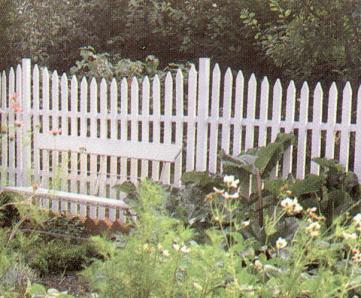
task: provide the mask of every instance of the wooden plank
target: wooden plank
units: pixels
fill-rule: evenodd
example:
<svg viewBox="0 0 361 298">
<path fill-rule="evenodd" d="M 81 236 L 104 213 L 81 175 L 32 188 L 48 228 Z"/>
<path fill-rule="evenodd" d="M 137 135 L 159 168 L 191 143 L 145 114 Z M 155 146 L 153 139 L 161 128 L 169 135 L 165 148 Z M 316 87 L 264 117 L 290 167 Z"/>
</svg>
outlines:
<svg viewBox="0 0 361 298">
<path fill-rule="evenodd" d="M 107 141 L 108 143 L 107 134 L 107 119 L 106 121 L 108 111 L 107 102 L 107 93 L 108 93 L 106 80 L 104 79 L 101 80 L 100 89 L 100 142 L 104 142 L 104 146 L 108 146 Z M 106 197 L 107 181 L 106 176 L 107 178 L 107 158 L 108 154 L 100 156 L 100 163 L 99 184 L 99 188 L 98 195 L 102 197 Z M 99 214 L 105 214 L 105 211 L 103 207 L 98 209 Z"/>
<path fill-rule="evenodd" d="M 22 149 L 21 147 L 22 155 L 22 166 L 21 164 L 22 172 L 20 175 L 22 175 L 22 186 L 30 186 L 31 182 L 31 126 L 31 118 L 30 114 L 31 106 L 31 59 L 22 59 L 22 96 L 22 105 L 23 111 L 22 118 L 23 124 L 21 128 L 22 140 Z"/>
<path fill-rule="evenodd" d="M 198 110 L 197 133 L 197 141 L 196 164 L 196 171 L 207 171 L 207 161 L 208 127 L 208 115 L 209 95 L 210 73 L 210 59 L 206 58 L 201 58 L 199 61 L 199 77 L 198 100 Z"/>
<path fill-rule="evenodd" d="M 54 71 L 52 75 L 51 82 L 52 80 L 51 100 L 52 104 L 52 130 L 59 130 L 59 118 L 58 120 L 59 112 L 59 77 L 57 71 Z M 57 151 L 53 151 L 51 152 L 52 156 L 51 171 L 52 177 L 52 184 L 51 188 L 59 190 L 60 189 L 60 185 L 58 185 L 59 180 L 61 176 L 61 171 L 59 163 L 59 152 Z M 52 202 L 55 203 L 57 202 Z"/>
<path fill-rule="evenodd" d="M 150 89 L 150 85 L 148 77 L 147 76 L 143 79 L 142 86 L 142 116 L 147 117 L 149 117 L 149 103 Z M 142 122 L 142 142 L 149 142 L 149 120 L 145 118 L 144 118 Z M 148 176 L 149 162 L 145 160 L 141 160 L 141 177 L 143 178 L 147 178 Z"/>
<path fill-rule="evenodd" d="M 314 91 L 313 110 L 312 135 L 311 158 L 320 157 L 321 151 L 321 131 L 322 111 L 322 107 L 323 91 L 320 83 L 318 83 Z M 319 167 L 316 163 L 312 162 L 311 163 L 311 174 L 319 174 Z"/>
<path fill-rule="evenodd" d="M 360 182 L 361 178 L 361 86 L 359 86 L 357 98 L 357 111 L 356 124 L 357 130 L 356 128 L 355 143 L 355 148 L 354 152 L 355 156 L 354 163 L 354 171 L 357 175 L 359 179 Z"/>
<path fill-rule="evenodd" d="M 294 82 L 295 81 L 291 81 L 288 87 L 287 92 L 286 106 L 285 129 L 285 133 L 293 133 L 293 127 L 295 119 L 295 110 L 296 92 L 296 88 Z M 293 147 L 292 145 L 284 151 L 283 162 L 282 173 L 283 177 L 287 177 L 288 175 L 292 173 L 292 157 Z"/>
<path fill-rule="evenodd" d="M 252 74 L 248 83 L 247 109 L 247 123 L 246 130 L 245 147 L 245 151 L 254 147 L 254 125 L 252 122 L 254 121 L 255 117 L 256 100 L 257 94 L 257 82 L 256 78 L 254 74 Z"/>
<path fill-rule="evenodd" d="M 125 157 L 133 159 L 139 159 L 169 162 L 174 162 L 181 152 L 181 145 L 173 144 L 161 144 L 141 142 L 137 142 L 107 139 L 106 146 L 102 140 L 85 137 L 76 137 L 59 135 L 55 136 L 47 134 L 38 134 L 39 144 L 39 148 L 42 149 L 62 151 L 85 152 L 88 154 L 99 155 L 105 155 L 121 157 Z"/>
<path fill-rule="evenodd" d="M 329 159 L 334 159 L 335 137 L 335 129 L 337 110 L 338 92 L 337 87 L 335 83 L 333 83 L 330 88 L 329 92 L 328 107 L 327 129 L 326 141 L 325 156 L 325 157 Z"/>
<path fill-rule="evenodd" d="M 15 137 L 16 147 L 16 167 L 15 171 L 16 175 L 16 185 L 23 186 L 23 150 L 22 150 L 24 143 L 22 129 L 23 124 L 15 125 L 15 131 L 16 139 Z M 23 110 L 22 93 L 22 80 L 23 82 L 22 73 L 22 68 L 19 64 L 16 69 L 15 82 L 16 87 L 17 101 Z M 22 112 L 17 112 L 15 115 L 16 123 L 23 123 Z"/>
<path fill-rule="evenodd" d="M 172 136 L 172 124 L 171 120 L 173 107 L 173 82 L 172 77 L 170 72 L 168 72 L 166 76 L 165 83 L 164 111 L 165 118 L 164 125 L 164 144 L 171 144 Z M 167 161 L 167 163 L 163 164 L 163 168 L 161 174 L 161 181 L 165 184 L 169 185 L 170 183 L 170 165 Z"/>
<path fill-rule="evenodd" d="M 300 102 L 300 117 L 299 119 L 300 127 L 298 131 L 297 150 L 297 172 L 296 177 L 302 180 L 305 176 L 306 155 L 307 133 L 307 128 L 306 126 L 308 122 L 308 116 L 309 94 L 309 88 L 307 82 L 305 82 L 302 87 L 301 91 Z"/>
<path fill-rule="evenodd" d="M 154 118 L 153 127 L 153 143 L 155 144 L 159 144 L 160 142 L 160 115 L 161 111 L 160 100 L 160 84 L 159 77 L 156 75 L 153 80 L 153 114 Z M 155 181 L 159 181 L 159 161 L 156 161 L 152 162 L 152 179 Z"/>
<path fill-rule="evenodd" d="M 267 125 L 268 117 L 269 95 L 269 88 L 270 88 L 268 79 L 266 76 L 262 81 L 261 85 L 260 106 L 260 120 L 258 142 L 258 146 L 264 146 L 266 145 L 267 137 Z"/>
<path fill-rule="evenodd" d="M 243 72 L 239 71 L 236 78 L 235 102 L 235 111 L 234 118 L 235 118 L 233 142 L 233 155 L 239 155 L 241 151 L 242 145 L 242 123 L 241 121 L 243 117 L 244 92 L 244 79 Z"/>
<path fill-rule="evenodd" d="M 176 77 L 176 130 L 175 141 L 178 146 L 183 147 L 183 122 L 184 110 L 183 112 L 184 106 L 184 84 L 182 70 L 178 69 Z M 175 162 L 174 185 L 179 188 L 181 185 L 182 168 L 183 152 L 181 151 Z"/>
<path fill-rule="evenodd" d="M 34 131 L 33 135 L 34 151 L 34 167 L 33 165 L 34 172 L 33 170 L 34 176 L 34 183 L 36 184 L 40 184 L 40 152 L 37 145 L 38 143 L 37 135 L 39 131 L 40 127 L 39 115 L 40 109 L 40 73 L 38 65 L 35 65 L 33 71 L 33 111 L 34 115 L 33 116 L 33 123 Z"/>
<path fill-rule="evenodd" d="M 105 147 L 103 143 L 97 139 L 97 119 L 98 113 L 97 115 L 98 97 L 98 87 L 95 78 L 92 78 L 90 85 L 90 92 L 89 96 L 90 102 L 90 139 L 97 141 L 98 146 Z M 83 148 L 87 148 L 86 153 L 90 155 L 90 181 L 91 179 L 90 188 L 90 195 L 97 195 L 99 188 L 99 180 L 97 168 L 97 151 L 92 151 L 90 152 L 85 144 L 83 144 Z M 74 149 L 70 151 L 80 151 Z"/>
<path fill-rule="evenodd" d="M 280 131 L 281 113 L 282 103 L 282 89 L 281 80 L 277 79 L 273 89 L 273 105 L 272 114 L 271 135 L 271 142 L 274 142 L 277 136 Z M 278 174 L 279 166 L 278 165 L 272 170 L 271 175 L 271 177 L 275 177 L 279 175 Z"/>
<path fill-rule="evenodd" d="M 198 85 L 197 77 L 197 73 L 194 65 L 192 65 L 189 72 L 188 77 L 188 113 L 187 130 L 187 134 L 186 167 L 187 172 L 195 170 L 195 136 L 196 132 L 195 128 L 196 118 L 197 91 L 197 83 Z"/>
<path fill-rule="evenodd" d="M 0 92 L 1 100 L 1 106 L 2 110 L 1 115 L 1 167 L 2 165 L 1 174 L 1 187 L 8 184 L 9 167 L 8 165 L 9 161 L 8 150 L 9 146 L 8 142 L 9 136 L 9 107 L 7 97 L 7 80 L 5 72 L 3 72 L 2 75 L 0 73 L 1 84 L 0 82 L 1 94 Z"/>
<path fill-rule="evenodd" d="M 69 134 L 73 137 L 78 137 L 78 119 L 77 115 L 78 111 L 78 81 L 76 76 L 72 76 L 71 83 L 71 134 Z M 71 157 L 71 165 L 70 186 L 71 192 L 78 193 L 78 184 L 77 186 L 78 178 L 78 154 L 75 152 L 71 152 L 70 159 Z M 78 214 L 78 208 L 77 204 L 71 204 L 71 212 L 74 216 Z"/>
<path fill-rule="evenodd" d="M 9 142 L 8 144 L 9 148 L 9 185 L 16 185 L 16 181 L 15 176 L 16 169 L 15 158 L 16 154 L 15 149 L 16 131 L 15 122 L 15 112 L 12 108 L 9 112 L 8 128 Z M 9 99 L 9 106 L 11 107 L 18 102 L 19 99 L 17 97 L 13 98 L 15 94 L 15 72 L 13 68 L 11 68 L 9 74 L 8 88 L 8 92 L 6 95 L 6 88 L 3 89 L 3 96 L 7 97 L 8 95 Z M 4 72 L 3 74 L 3 87 L 6 83 L 6 77 Z M 14 99 L 9 98 L 11 97 Z"/>
<path fill-rule="evenodd" d="M 128 109 L 128 84 L 125 78 L 123 78 L 121 84 L 121 140 L 123 141 L 127 141 L 128 121 L 127 123 Z M 127 159 L 125 158 L 121 158 L 120 175 L 120 182 L 124 182 L 128 179 L 127 170 Z"/>
<path fill-rule="evenodd" d="M 224 83 L 223 106 L 222 121 L 221 146 L 227 155 L 228 154 L 230 153 L 230 124 L 232 104 L 232 97 L 233 79 L 232 72 L 230 68 L 228 68 L 225 75 Z"/>
<path fill-rule="evenodd" d="M 118 87 L 117 82 L 114 78 L 111 83 L 110 92 L 110 118 L 111 116 L 110 125 L 110 140 L 117 140 L 117 134 L 118 130 L 117 123 L 118 101 Z M 114 187 L 117 183 L 117 168 L 118 158 L 111 155 L 110 160 L 110 197 L 114 199 L 117 197 L 117 192 Z M 109 208 L 109 217 L 111 221 L 116 221 L 116 209 L 112 208 Z"/>
<path fill-rule="evenodd" d="M 61 107 L 60 113 L 61 117 L 61 134 L 67 135 L 71 134 L 68 131 L 68 122 L 67 115 L 69 111 L 68 110 L 68 99 L 69 101 L 68 92 L 68 79 L 66 75 L 67 74 L 62 74 L 60 85 L 61 99 L 60 103 Z M 68 191 L 68 181 L 69 177 L 68 160 L 68 153 L 66 152 L 62 152 L 61 155 L 61 190 L 66 191 Z"/>
<path fill-rule="evenodd" d="M 352 91 L 351 87 L 350 82 L 347 82 L 344 88 L 343 92 L 342 111 L 341 126 L 340 155 L 340 162 L 344 167 L 347 172 L 349 168 L 349 159 L 350 131 L 351 117 L 352 95 Z"/>
<path fill-rule="evenodd" d="M 49 103 L 50 91 L 50 78 L 49 73 L 47 68 L 44 68 L 42 74 L 42 91 L 43 107 L 42 105 L 43 113 L 43 133 L 45 134 L 49 134 L 50 129 L 49 128 L 49 120 L 50 112 L 49 107 L 50 101 Z M 42 163 L 43 167 L 42 172 L 42 178 L 41 187 L 45 188 L 49 188 L 49 151 L 47 150 L 43 150 L 42 155 Z"/>
<path fill-rule="evenodd" d="M 80 85 L 80 113 L 84 115 L 79 119 L 81 119 L 80 128 L 80 137 L 82 138 L 86 138 L 87 134 L 87 119 L 85 115 L 87 112 L 88 89 L 88 83 L 85 77 L 82 78 Z M 80 157 L 80 175 L 83 177 L 87 177 L 88 173 L 87 172 L 87 154 L 83 151 L 85 150 L 81 150 Z M 87 193 L 87 187 L 85 179 L 81 178 L 80 181 L 80 193 L 85 194 Z M 85 207 L 81 205 L 80 206 L 80 214 L 85 217 L 86 213 L 84 209 Z"/>
<path fill-rule="evenodd" d="M 133 77 L 131 85 L 131 141 L 133 142 L 137 142 L 138 140 L 138 129 L 139 101 L 139 86 L 138 81 L 136 77 Z M 138 181 L 138 162 L 137 160 L 133 158 L 130 165 L 131 166 L 130 173 L 130 179 L 133 183 L 137 183 Z"/>
<path fill-rule="evenodd" d="M 210 128 L 210 136 L 209 159 L 209 163 L 208 168 L 210 173 L 217 173 L 218 141 L 218 132 L 219 116 L 220 94 L 220 88 L 221 74 L 220 69 L 218 64 L 216 64 L 213 70 L 212 77 L 212 84 L 211 105 Z"/>
</svg>

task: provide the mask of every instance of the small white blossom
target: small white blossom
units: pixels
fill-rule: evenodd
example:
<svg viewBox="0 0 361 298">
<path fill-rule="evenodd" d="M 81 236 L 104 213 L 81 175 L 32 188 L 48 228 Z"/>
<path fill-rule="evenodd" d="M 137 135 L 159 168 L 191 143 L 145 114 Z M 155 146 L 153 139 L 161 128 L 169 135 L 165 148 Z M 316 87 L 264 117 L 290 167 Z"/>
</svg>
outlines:
<svg viewBox="0 0 361 298">
<path fill-rule="evenodd" d="M 170 256 L 170 254 L 168 250 L 163 250 L 162 253 L 163 256 L 168 257 Z"/>
<path fill-rule="evenodd" d="M 224 190 L 219 189 L 215 187 L 213 187 L 214 192 L 215 192 L 219 194 L 223 194 L 224 192 Z"/>
<path fill-rule="evenodd" d="M 293 200 L 288 197 L 281 201 L 281 206 L 285 211 L 288 215 L 293 215 L 301 213 L 303 209 L 301 205 L 298 202 L 297 198 L 294 198 Z"/>
<path fill-rule="evenodd" d="M 361 226 L 361 213 L 358 213 L 358 214 L 354 216 L 353 220 L 356 224 L 357 226 Z"/>
<path fill-rule="evenodd" d="M 241 227 L 244 228 L 248 227 L 250 224 L 250 220 L 245 221 L 241 222 Z"/>
<path fill-rule="evenodd" d="M 342 233 L 342 234 L 344 238 L 344 239 L 349 240 L 353 240 L 358 238 L 356 237 L 358 237 L 356 233 L 350 233 L 352 234 L 345 232 Z"/>
<path fill-rule="evenodd" d="M 224 180 L 224 183 L 228 186 L 226 187 L 233 188 L 237 188 L 239 183 L 239 179 L 236 179 L 235 181 L 235 177 L 232 175 L 228 176 L 225 176 L 223 182 Z"/>
<path fill-rule="evenodd" d="M 319 223 L 317 222 L 313 222 L 306 228 L 306 232 L 312 237 L 316 237 L 320 235 L 320 231 L 321 227 Z"/>
<path fill-rule="evenodd" d="M 202 290 L 203 290 L 202 286 L 199 284 L 195 282 L 193 282 L 193 285 L 196 289 L 201 291 Z"/>
<path fill-rule="evenodd" d="M 284 239 L 280 237 L 279 237 L 277 241 L 276 242 L 276 247 L 278 250 L 283 248 L 287 246 L 287 241 Z"/>
<path fill-rule="evenodd" d="M 180 246 L 177 244 L 173 244 L 173 248 L 177 251 L 181 250 L 180 249 Z"/>
<path fill-rule="evenodd" d="M 190 248 L 186 247 L 187 246 L 182 246 L 182 248 L 180 250 L 181 252 L 186 254 L 190 252 Z"/>
<path fill-rule="evenodd" d="M 257 259 L 254 263 L 254 266 L 256 270 L 260 270 L 259 271 L 263 269 L 263 264 L 258 260 Z"/>
<path fill-rule="evenodd" d="M 239 198 L 239 194 L 237 192 L 232 194 L 230 194 L 227 192 L 226 191 L 223 195 L 224 198 L 227 199 L 235 199 Z"/>
<path fill-rule="evenodd" d="M 217 4 L 215 2 L 214 4 L 213 2 L 212 7 L 217 8 Z"/>
</svg>

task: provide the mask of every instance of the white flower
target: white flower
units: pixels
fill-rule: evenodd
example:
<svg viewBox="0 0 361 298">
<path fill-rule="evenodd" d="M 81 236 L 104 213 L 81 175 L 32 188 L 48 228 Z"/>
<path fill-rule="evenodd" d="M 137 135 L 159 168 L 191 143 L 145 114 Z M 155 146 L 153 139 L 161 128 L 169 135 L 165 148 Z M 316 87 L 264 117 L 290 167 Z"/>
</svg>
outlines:
<svg viewBox="0 0 361 298">
<path fill-rule="evenodd" d="M 173 248 L 177 251 L 181 250 L 180 249 L 180 246 L 177 244 L 173 244 Z"/>
<path fill-rule="evenodd" d="M 258 260 L 257 259 L 254 263 L 254 266 L 256 270 L 262 270 L 263 268 L 263 264 Z"/>
<path fill-rule="evenodd" d="M 232 188 L 237 188 L 239 183 L 239 179 L 236 179 L 235 181 L 235 177 L 232 175 L 228 176 L 225 176 L 223 180 L 224 182 L 227 186 L 227 187 Z"/>
<path fill-rule="evenodd" d="M 163 250 L 162 253 L 163 256 L 168 257 L 170 256 L 170 254 L 168 250 Z"/>
<path fill-rule="evenodd" d="M 283 248 L 287 246 L 287 241 L 284 239 L 280 237 L 279 237 L 277 241 L 276 242 L 276 246 L 278 250 Z"/>
<path fill-rule="evenodd" d="M 239 194 L 237 192 L 232 194 L 230 194 L 227 192 L 226 191 L 223 195 L 224 198 L 227 199 L 235 199 L 239 198 Z"/>
<path fill-rule="evenodd" d="M 190 252 L 190 248 L 186 247 L 187 246 L 182 246 L 182 248 L 180 250 L 181 252 L 186 254 Z"/>
<path fill-rule="evenodd" d="M 217 8 L 217 4 L 215 2 L 214 4 L 213 2 L 212 7 Z"/>
<path fill-rule="evenodd" d="M 281 201 L 281 206 L 285 211 L 288 215 L 293 215 L 301 213 L 303 209 L 301 205 L 298 202 L 297 198 L 294 198 L 293 200 L 288 197 Z"/>
<path fill-rule="evenodd" d="M 224 190 L 219 189 L 215 187 L 213 187 L 214 192 L 216 192 L 218 194 L 223 194 L 224 192 Z"/>
<path fill-rule="evenodd" d="M 202 290 L 203 290 L 202 286 L 199 284 L 195 282 L 193 282 L 193 285 L 196 289 L 201 291 Z"/>
<path fill-rule="evenodd" d="M 241 222 L 241 227 L 244 228 L 248 227 L 250 224 L 250 220 L 245 221 Z"/>
<path fill-rule="evenodd" d="M 361 263 L 361 251 L 355 250 L 354 252 L 354 256 L 353 254 L 352 260 L 357 263 Z"/>
<path fill-rule="evenodd" d="M 318 222 L 314 222 L 312 223 L 306 228 L 306 232 L 312 237 L 316 237 L 320 235 L 320 231 L 321 227 L 319 223 Z"/>
<path fill-rule="evenodd" d="M 357 239 L 357 234 L 355 233 L 350 233 L 352 234 L 345 232 L 342 233 L 342 234 L 345 239 L 347 240 L 352 239 L 350 240 Z"/>
<path fill-rule="evenodd" d="M 361 226 L 361 213 L 358 213 L 358 214 L 354 216 L 353 220 L 356 224 L 357 226 Z"/>
</svg>

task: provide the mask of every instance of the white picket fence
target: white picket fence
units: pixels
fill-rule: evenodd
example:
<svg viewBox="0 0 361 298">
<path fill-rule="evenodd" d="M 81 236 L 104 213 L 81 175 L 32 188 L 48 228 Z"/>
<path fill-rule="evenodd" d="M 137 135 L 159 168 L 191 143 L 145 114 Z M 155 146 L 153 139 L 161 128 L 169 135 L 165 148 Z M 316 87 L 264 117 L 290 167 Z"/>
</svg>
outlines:
<svg viewBox="0 0 361 298">
<path fill-rule="evenodd" d="M 37 66 L 31 67 L 30 59 L 24 59 L 21 66 L 1 74 L 1 181 L 3 185 L 28 186 L 35 183 L 44 188 L 54 188 L 64 191 L 119 198 L 119 194 L 113 186 L 129 179 L 134 182 L 145 176 L 167 184 L 179 185 L 183 171 L 208 171 L 213 173 L 219 171 L 220 165 L 217 155 L 220 149 L 233 155 L 255 146 L 262 146 L 275 139 L 279 131 L 294 132 L 297 137 L 297 145 L 287 150 L 282 162 L 274 174 L 287 176 L 290 172 L 301 179 L 307 172 L 318 173 L 319 167 L 309 159 L 321 156 L 338 159 L 348 169 L 353 169 L 361 178 L 361 91 L 354 97 L 351 86 L 348 82 L 340 95 L 335 84 L 325 93 L 319 83 L 312 92 L 306 82 L 299 91 L 291 80 L 286 89 L 278 79 L 272 86 L 266 77 L 260 83 L 253 74 L 247 82 L 240 70 L 236 75 L 228 68 L 223 77 L 218 64 L 211 70 L 209 59 L 200 59 L 198 72 L 193 65 L 185 76 L 180 70 L 174 75 L 168 73 L 164 79 L 144 77 L 140 82 L 136 79 L 107 82 L 104 78 L 100 81 L 83 79 L 79 82 L 76 77 L 59 76 L 57 72 L 50 72 Z M 108 144 L 111 153 L 111 140 L 135 141 L 156 144 L 175 144 L 183 148 L 180 163 L 173 164 L 162 162 L 162 155 L 155 161 L 128 159 L 104 154 Z M 43 150 L 36 151 L 37 139 L 35 135 L 39 132 L 53 136 L 55 143 L 58 135 L 93 140 L 104 140 L 100 153 L 74 152 Z"/>
</svg>

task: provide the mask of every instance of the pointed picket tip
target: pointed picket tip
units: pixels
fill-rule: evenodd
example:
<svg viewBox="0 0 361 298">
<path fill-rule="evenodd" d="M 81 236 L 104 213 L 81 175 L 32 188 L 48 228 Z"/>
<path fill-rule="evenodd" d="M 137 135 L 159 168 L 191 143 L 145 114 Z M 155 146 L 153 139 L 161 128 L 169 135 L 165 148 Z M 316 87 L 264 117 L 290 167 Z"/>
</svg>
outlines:
<svg viewBox="0 0 361 298">
<path fill-rule="evenodd" d="M 40 71 L 39 72 L 39 67 L 36 63 L 36 65 L 34 65 L 33 70 L 33 75 L 39 75 Z"/>
<path fill-rule="evenodd" d="M 269 86 L 269 81 L 267 76 L 265 76 L 262 80 L 261 85 L 264 86 Z"/>
<path fill-rule="evenodd" d="M 352 94 L 352 88 L 350 82 L 348 81 L 345 86 L 343 90 L 343 95 L 346 96 L 351 96 Z"/>
<path fill-rule="evenodd" d="M 114 77 L 111 81 L 111 87 L 113 88 L 117 87 L 117 81 Z"/>
<path fill-rule="evenodd" d="M 78 79 L 77 79 L 76 75 L 72 75 L 71 79 L 71 83 L 73 84 L 77 84 L 78 83 Z"/>
<path fill-rule="evenodd" d="M 19 64 L 18 63 L 16 70 L 18 72 L 20 72 L 22 69 L 21 65 Z"/>
<path fill-rule="evenodd" d="M 178 69 L 176 75 L 176 80 L 183 80 L 183 73 L 181 69 Z"/>
<path fill-rule="evenodd" d="M 236 80 L 239 81 L 244 81 L 244 76 L 242 71 L 240 69 L 237 74 Z"/>
<path fill-rule="evenodd" d="M 218 63 L 216 63 L 213 69 L 213 74 L 220 73 L 220 68 Z"/>
<path fill-rule="evenodd" d="M 15 75 L 15 71 L 13 67 L 11 67 L 10 70 L 9 75 L 14 76 Z M 2 74 L 6 76 L 6 73 L 5 72 Z"/>
<path fill-rule="evenodd" d="M 292 79 L 289 83 L 288 88 L 288 90 L 293 89 L 291 90 L 296 89 L 295 83 Z"/>
<path fill-rule="evenodd" d="M 131 85 L 133 86 L 137 85 L 138 87 L 138 81 L 137 77 L 133 76 L 131 81 Z"/>
<path fill-rule="evenodd" d="M 53 71 L 52 76 L 53 79 L 58 79 L 58 73 L 55 69 L 55 71 Z"/>
<path fill-rule="evenodd" d="M 101 82 L 100 83 L 101 88 L 106 88 L 107 86 L 107 80 L 106 82 L 105 78 L 102 78 Z"/>
<path fill-rule="evenodd" d="M 330 93 L 338 94 L 336 93 L 338 93 L 337 84 L 334 82 L 333 81 L 330 87 Z"/>
<path fill-rule="evenodd" d="M 149 84 L 149 80 L 148 76 L 146 76 L 144 77 L 142 82 L 143 86 L 148 86 Z"/>
<path fill-rule="evenodd" d="M 165 81 L 168 82 L 172 81 L 172 76 L 170 72 L 168 71 L 166 75 L 166 77 Z"/>
<path fill-rule="evenodd" d="M 282 84 L 280 79 L 278 77 L 274 85 L 275 88 L 281 88 L 282 90 Z"/>
<path fill-rule="evenodd" d="M 309 92 L 309 86 L 307 81 L 305 81 L 302 85 L 301 89 L 301 93 L 306 94 L 310 93 Z"/>
<path fill-rule="evenodd" d="M 126 86 L 127 88 L 128 84 L 127 79 L 126 78 L 122 78 L 121 83 L 121 87 L 125 87 Z"/>
<path fill-rule="evenodd" d="M 81 85 L 83 86 L 88 84 L 87 78 L 84 76 L 81 81 Z"/>
<path fill-rule="evenodd" d="M 320 95 L 324 94 L 323 93 L 323 91 L 322 86 L 320 82 L 318 82 L 315 88 L 314 94 L 315 96 Z"/>
<path fill-rule="evenodd" d="M 196 68 L 194 64 L 191 64 L 191 66 L 189 72 L 189 78 L 193 78 L 197 76 L 197 72 Z"/>
</svg>

